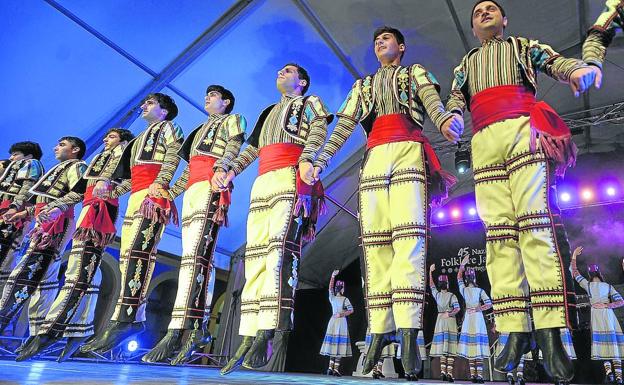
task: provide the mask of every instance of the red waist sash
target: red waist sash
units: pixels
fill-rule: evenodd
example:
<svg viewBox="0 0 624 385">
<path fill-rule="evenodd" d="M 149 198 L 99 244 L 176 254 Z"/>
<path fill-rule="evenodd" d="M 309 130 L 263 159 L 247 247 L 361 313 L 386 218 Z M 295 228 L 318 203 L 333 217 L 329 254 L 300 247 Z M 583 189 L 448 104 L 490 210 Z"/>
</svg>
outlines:
<svg viewBox="0 0 624 385">
<path fill-rule="evenodd" d="M 83 199 L 83 207 L 88 207 L 87 211 L 72 238 L 83 241 L 92 241 L 96 246 L 103 247 L 107 245 L 114 237 L 116 233 L 115 222 L 114 218 L 112 218 L 108 208 L 110 206 L 118 207 L 118 199 L 103 199 L 92 196 L 93 190 L 95 186 L 88 186 Z"/>
<path fill-rule="evenodd" d="M 540 147 L 548 159 L 555 163 L 557 175 L 564 175 L 566 168 L 575 164 L 577 151 L 576 145 L 572 142 L 570 129 L 553 108 L 543 101 L 537 101 L 533 93 L 522 86 L 504 86 L 492 87 L 475 94 L 471 99 L 471 111 L 473 130 L 473 134 L 494 123 L 504 120 L 517 118 L 523 116 L 528 116 L 530 120 L 531 131 L 530 148 L 533 153 L 537 150 L 537 138 L 539 133 Z"/>
<path fill-rule="evenodd" d="M 66 211 L 64 212 L 56 218 L 52 220 L 44 222 L 40 222 L 30 233 L 31 240 L 31 244 L 35 246 L 35 249 L 40 250 L 50 247 L 59 247 L 65 230 L 66 230 L 66 221 L 74 217 L 74 210 L 72 206 Z M 35 208 L 35 218 L 39 215 L 47 205 L 47 203 L 36 203 Z"/>
<path fill-rule="evenodd" d="M 214 174 L 214 165 L 217 160 L 216 158 L 211 156 L 205 155 L 195 155 L 190 158 L 189 165 L 189 178 L 186 187 L 187 189 L 195 183 L 202 181 L 211 181 Z"/>
<path fill-rule="evenodd" d="M 315 237 L 315 225 L 319 215 L 322 215 L 326 210 L 324 198 L 324 189 L 321 181 L 317 181 L 313 186 L 309 185 L 301 179 L 299 171 L 296 169 L 296 183 L 297 199 L 294 212 L 297 216 L 302 215 L 304 219 L 302 234 L 302 238 L 306 241 L 312 241 Z M 260 150 L 259 175 L 286 167 L 292 166 L 296 167 L 303 150 L 303 146 L 291 143 L 279 143 L 262 147 Z"/>
<path fill-rule="evenodd" d="M 186 187 L 187 189 L 195 183 L 202 181 L 206 181 L 211 182 L 212 178 L 214 175 L 214 165 L 218 158 L 206 155 L 196 155 L 191 157 L 189 164 L 189 178 Z M 228 219 L 227 214 L 229 207 L 231 204 L 231 190 L 234 188 L 231 182 L 227 189 L 219 193 L 219 203 L 212 219 L 216 224 L 221 225 L 228 226 Z"/>
<path fill-rule="evenodd" d="M 165 224 L 172 220 L 176 226 L 178 223 L 178 217 L 176 208 L 174 202 L 162 197 L 153 197 L 148 195 L 142 203 L 139 212 L 145 217 L 153 221 Z M 140 164 L 131 167 L 131 189 L 132 193 L 148 188 L 155 180 L 161 168 L 161 164 Z M 168 186 L 163 187 L 168 188 Z"/>
<path fill-rule="evenodd" d="M 404 114 L 390 114 L 376 118 L 367 140 L 367 150 L 383 144 L 407 141 L 417 142 L 422 144 L 424 150 L 429 173 L 434 179 L 432 185 L 434 188 L 432 192 L 432 202 L 437 205 L 448 196 L 448 189 L 456 183 L 456 178 L 451 174 L 442 169 L 441 164 L 437 155 L 427 138 L 423 135 L 421 127 L 416 124 L 411 118 Z"/>
</svg>

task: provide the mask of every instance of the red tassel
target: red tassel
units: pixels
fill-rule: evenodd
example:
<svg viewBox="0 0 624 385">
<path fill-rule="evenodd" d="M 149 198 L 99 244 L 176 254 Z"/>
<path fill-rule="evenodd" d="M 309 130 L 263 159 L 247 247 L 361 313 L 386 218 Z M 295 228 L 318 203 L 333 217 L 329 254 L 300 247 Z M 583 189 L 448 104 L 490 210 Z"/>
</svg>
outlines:
<svg viewBox="0 0 624 385">
<path fill-rule="evenodd" d="M 544 153 L 547 159 L 553 161 L 555 164 L 555 171 L 557 176 L 563 177 L 567 168 L 575 166 L 578 151 L 577 147 L 570 137 L 556 138 L 543 133 L 541 133 L 539 138 L 540 142 L 540 147 Z"/>
<path fill-rule="evenodd" d="M 449 190 L 457 183 L 457 178 L 452 174 L 440 168 L 432 177 L 432 181 L 433 187 L 431 194 L 431 207 L 439 207 L 443 201 L 447 199 Z"/>
<path fill-rule="evenodd" d="M 168 224 L 171 220 L 177 227 L 178 223 L 178 218 L 177 211 L 172 201 L 163 200 L 169 203 L 165 204 L 170 204 L 170 208 L 163 208 L 160 204 L 156 202 L 150 197 L 146 197 L 140 206 L 139 213 L 149 220 L 163 224 Z"/>
<path fill-rule="evenodd" d="M 220 226 L 228 227 L 229 226 L 229 222 L 227 214 L 228 210 L 229 207 L 225 205 L 220 205 L 215 212 L 213 216 L 212 221 L 216 224 Z"/>
</svg>

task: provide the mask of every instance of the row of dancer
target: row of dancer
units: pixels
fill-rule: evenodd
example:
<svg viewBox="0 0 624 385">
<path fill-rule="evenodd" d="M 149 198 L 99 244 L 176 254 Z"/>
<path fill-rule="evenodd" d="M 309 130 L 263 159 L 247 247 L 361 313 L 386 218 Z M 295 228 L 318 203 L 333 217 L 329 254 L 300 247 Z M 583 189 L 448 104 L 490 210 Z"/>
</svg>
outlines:
<svg viewBox="0 0 624 385">
<path fill-rule="evenodd" d="M 478 211 L 487 228 L 487 252 L 494 307 L 500 330 L 511 332 L 508 345 L 496 361 L 499 369 L 513 369 L 529 345 L 531 326 L 528 320 L 528 302 L 532 302 L 537 341 L 545 352 L 547 369 L 557 378 L 567 382 L 573 373 L 559 343 L 558 329 L 569 324 L 569 249 L 553 199 L 554 178 L 573 162 L 575 153 L 569 131 L 543 103 L 535 103 L 536 73 L 540 71 L 573 87 L 575 93 L 585 92 L 594 82 L 599 83 L 601 70 L 580 60 L 563 58 L 548 46 L 522 37 L 502 37 L 508 20 L 502 7 L 492 1 L 478 1 L 471 12 L 472 29 L 483 45 L 467 54 L 456 71 L 448 106 L 442 106 L 434 76 L 420 65 L 400 66 L 406 46 L 402 33 L 394 28 L 382 28 L 374 33 L 374 49 L 382 67 L 374 74 L 357 81 L 338 112 L 339 120 L 329 140 L 323 145 L 331 116 L 318 96 L 304 96 L 311 82 L 303 66 L 288 64 L 278 72 L 277 85 L 282 98 L 264 111 L 239 156 L 246 125 L 242 116 L 230 113 L 235 97 L 222 87 L 206 96 L 206 110 L 214 103 L 209 119 L 184 140 L 182 130 L 170 121 L 178 114 L 173 99 L 163 94 L 151 94 L 141 106 L 149 126 L 125 148 L 116 166 L 98 176 L 92 195 L 105 200 L 111 195 L 113 179 L 123 179 L 131 191 L 122 237 L 120 257 L 123 285 L 111 322 L 83 351 L 106 351 L 144 328 L 146 295 L 154 265 L 156 248 L 165 225 L 176 218 L 171 198 L 187 189 L 182 211 L 183 235 L 182 287 L 178 292 L 169 334 L 146 357 L 146 361 L 168 359 L 180 345 L 195 348 L 205 340 L 206 284 L 212 271 L 211 252 L 229 203 L 229 183 L 258 157 L 261 169 L 253 187 L 248 223 L 245 265 L 246 282 L 242 293 L 240 333 L 244 340 L 222 373 L 226 374 L 242 364 L 248 367 L 264 366 L 270 357 L 269 343 L 278 331 L 285 339 L 292 327 L 292 312 L 302 240 L 314 238 L 313 224 L 322 208 L 320 174 L 359 122 L 369 136 L 360 181 L 360 215 L 366 267 L 367 312 L 372 335 L 371 352 L 365 363 L 365 371 L 371 371 L 384 346 L 393 340 L 397 332 L 402 336 L 402 361 L 409 375 L 418 373 L 416 334 L 421 327 L 425 284 L 425 241 L 428 228 L 428 203 L 442 197 L 453 178 L 440 169 L 435 153 L 421 131 L 425 110 L 446 138 L 455 143 L 463 131 L 463 110 L 470 107 L 475 131 L 472 141 Z M 189 161 L 187 180 L 181 179 L 168 188 L 180 158 Z M 31 355 L 41 350 L 41 337 L 26 350 Z M 11 308 L 16 296 L 8 296 L 1 311 Z M 511 116 L 508 108 L 490 101 L 512 103 L 516 109 Z M 597 32 L 611 31 L 612 25 L 607 25 Z M 586 43 L 590 48 L 606 39 Z M 495 75 L 488 68 L 502 69 Z M 23 286 L 29 294 L 32 284 Z"/>
</svg>

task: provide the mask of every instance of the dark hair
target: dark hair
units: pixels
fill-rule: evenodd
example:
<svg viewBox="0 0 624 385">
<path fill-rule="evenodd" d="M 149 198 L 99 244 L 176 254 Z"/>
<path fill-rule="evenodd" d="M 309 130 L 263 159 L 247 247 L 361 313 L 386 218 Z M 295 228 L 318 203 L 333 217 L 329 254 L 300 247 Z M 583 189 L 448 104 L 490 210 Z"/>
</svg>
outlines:
<svg viewBox="0 0 624 385">
<path fill-rule="evenodd" d="M 495 4 L 500 10 L 503 17 L 506 17 L 506 14 L 504 9 L 500 4 L 493 0 L 479 0 L 474 5 L 470 14 L 470 24 L 472 29 L 473 27 L 473 17 L 474 11 L 478 5 L 486 1 L 489 1 Z"/>
<path fill-rule="evenodd" d="M 65 141 L 69 142 L 73 147 L 78 147 L 80 150 L 77 155 L 77 159 L 82 159 L 86 151 L 86 146 L 85 142 L 81 139 L 77 137 L 71 136 L 64 136 L 66 137 L 61 137 L 58 141 L 58 142 Z"/>
<path fill-rule="evenodd" d="M 130 131 L 126 129 L 122 128 L 112 128 L 107 131 L 106 135 L 110 134 L 112 132 L 116 132 L 119 136 L 121 141 L 125 141 L 128 142 L 134 139 L 134 134 Z"/>
<path fill-rule="evenodd" d="M 221 95 L 222 100 L 228 100 L 230 101 L 229 105 L 225 107 L 225 113 L 228 114 L 233 110 L 235 102 L 235 98 L 232 92 L 229 90 L 220 85 L 211 85 L 207 87 L 206 92 L 207 96 L 209 92 L 214 91 L 219 92 Z"/>
<path fill-rule="evenodd" d="M 161 108 L 166 109 L 168 113 L 165 118 L 167 120 L 173 120 L 178 114 L 178 108 L 173 99 L 169 95 L 162 93 L 152 93 L 148 94 L 144 100 L 145 101 L 151 98 L 155 99 L 158 103 Z"/>
<path fill-rule="evenodd" d="M 306 69 L 298 64 L 296 63 L 291 62 L 284 65 L 282 68 L 284 68 L 287 66 L 293 66 L 297 68 L 298 75 L 299 79 L 307 80 L 306 81 L 306 85 L 303 87 L 302 92 L 302 96 L 306 93 L 309 88 L 310 84 L 310 77 Z"/>
<path fill-rule="evenodd" d="M 40 160 L 42 156 L 42 152 L 41 148 L 39 144 L 31 141 L 24 141 L 15 143 L 11 146 L 9 150 L 9 154 L 16 152 L 20 152 L 26 156 L 31 155 L 35 159 Z"/>
<path fill-rule="evenodd" d="M 373 43 L 378 36 L 385 33 L 389 33 L 393 34 L 398 44 L 405 44 L 405 39 L 403 34 L 397 29 L 392 27 L 387 26 L 383 26 L 376 29 L 373 34 Z M 401 52 L 401 58 L 402 59 L 405 52 Z"/>
</svg>

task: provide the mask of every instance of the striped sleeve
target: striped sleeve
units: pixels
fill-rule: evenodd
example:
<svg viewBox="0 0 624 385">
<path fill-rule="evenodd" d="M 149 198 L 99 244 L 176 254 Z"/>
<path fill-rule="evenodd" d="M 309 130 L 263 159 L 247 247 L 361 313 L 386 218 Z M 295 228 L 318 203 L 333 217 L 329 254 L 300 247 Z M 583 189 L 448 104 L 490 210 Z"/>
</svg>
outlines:
<svg viewBox="0 0 624 385">
<path fill-rule="evenodd" d="M 305 162 L 314 162 L 320 149 L 323 145 L 325 141 L 327 133 L 327 123 L 330 115 L 326 107 L 318 96 L 312 95 L 306 100 L 306 104 L 304 107 L 304 114 L 310 128 L 302 154 L 299 158 L 298 163 Z"/>
<path fill-rule="evenodd" d="M 131 191 L 131 180 L 127 179 L 126 179 L 121 182 L 121 183 L 114 187 L 110 194 L 111 198 L 117 198 Z"/>
<path fill-rule="evenodd" d="M 604 9 L 592 27 L 588 30 L 588 35 L 583 45 L 582 51 L 583 59 L 586 63 L 595 65 L 601 68 L 606 56 L 606 49 L 610 44 L 615 34 L 615 27 L 624 28 L 624 22 L 619 14 L 624 8 L 624 0 L 607 0 Z"/>
<path fill-rule="evenodd" d="M 186 186 L 188 182 L 189 174 L 190 174 L 189 165 L 187 164 L 183 172 L 173 185 L 169 190 L 169 193 L 174 199 L 180 195 L 186 190 Z"/>
<path fill-rule="evenodd" d="M 255 146 L 251 145 L 247 145 L 245 149 L 241 152 L 237 158 L 232 161 L 232 165 L 231 170 L 234 171 L 235 175 L 239 175 L 241 173 L 254 161 L 258 158 L 259 154 L 259 150 Z"/>
<path fill-rule="evenodd" d="M 314 165 L 324 170 L 328 166 L 331 159 L 344 144 L 353 132 L 362 115 L 361 79 L 359 79 L 354 84 L 342 105 L 336 114 L 339 119 L 334 129 L 315 162 Z"/>
<path fill-rule="evenodd" d="M 459 310 L 460 308 L 460 306 L 457 297 L 453 294 L 451 294 L 451 305 L 454 311 L 455 310 Z"/>
<path fill-rule="evenodd" d="M 459 275 L 457 281 L 458 282 L 458 286 L 460 295 L 464 298 L 465 298 L 465 284 L 463 280 L 464 279 L 459 278 Z"/>
<path fill-rule="evenodd" d="M 446 105 L 446 111 L 453 112 L 463 114 L 466 108 L 467 103 L 464 95 L 461 90 L 464 83 L 466 74 L 464 65 L 465 61 L 465 58 L 463 58 L 461 64 L 454 69 L 454 75 L 451 90 Z"/>
<path fill-rule="evenodd" d="M 347 311 L 353 311 L 354 309 L 351 303 L 348 298 L 345 298 L 345 303 L 344 301 L 343 309 Z"/>
<path fill-rule="evenodd" d="M 481 300 L 484 305 L 490 306 L 492 305 L 492 301 L 491 300 L 485 291 L 486 290 L 481 290 L 480 297 Z"/>
<path fill-rule="evenodd" d="M 589 292 L 589 286 L 588 282 L 582 275 L 577 272 L 576 273 L 574 276 L 575 279 L 581 287 L 582 288 L 586 291 Z"/>
<path fill-rule="evenodd" d="M 153 182 L 165 186 L 169 185 L 177 168 L 180 159 L 178 155 L 178 152 L 182 145 L 184 137 L 182 130 L 178 125 L 171 122 L 167 122 L 167 125 L 164 131 L 164 146 L 166 147 L 166 151 L 161 169 L 157 177 Z"/>
<path fill-rule="evenodd" d="M 558 81 L 565 82 L 569 82 L 571 74 L 576 70 L 587 66 L 582 60 L 571 58 L 565 58 L 552 49 L 549 45 L 542 44 L 535 40 L 529 41 L 529 52 L 530 58 L 535 68 L 550 77 Z"/>
<path fill-rule="evenodd" d="M 439 84 L 433 75 L 420 65 L 413 65 L 411 68 L 411 76 L 416 86 L 416 90 L 418 97 L 422 102 L 429 117 L 437 128 L 439 130 L 445 121 L 452 117 L 452 115 L 446 111 L 439 95 Z"/>
<path fill-rule="evenodd" d="M 624 300 L 621 295 L 614 287 L 610 285 L 609 290 L 609 297 L 610 297 L 612 302 L 617 302 L 622 301 Z"/>
<path fill-rule="evenodd" d="M 214 167 L 215 169 L 220 168 L 226 172 L 230 170 L 232 162 L 239 153 L 244 140 L 244 136 L 247 125 L 246 119 L 240 115 L 236 114 L 234 115 L 230 115 L 224 123 L 227 125 L 228 140 L 222 157 L 216 162 Z"/>
<path fill-rule="evenodd" d="M 438 301 L 439 292 L 435 286 L 436 285 L 430 285 L 431 290 L 432 294 L 433 297 L 436 302 Z"/>
</svg>

